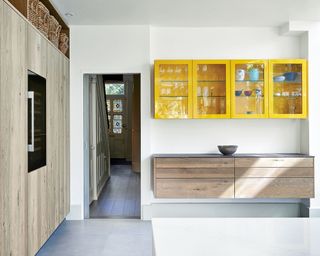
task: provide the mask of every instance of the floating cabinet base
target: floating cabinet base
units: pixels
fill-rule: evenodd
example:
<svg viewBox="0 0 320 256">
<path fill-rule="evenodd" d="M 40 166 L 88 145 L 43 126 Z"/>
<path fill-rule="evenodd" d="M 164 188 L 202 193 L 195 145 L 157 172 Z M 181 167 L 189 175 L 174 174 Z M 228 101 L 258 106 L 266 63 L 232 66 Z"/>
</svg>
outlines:
<svg viewBox="0 0 320 256">
<path fill-rule="evenodd" d="M 157 155 L 153 158 L 154 192 L 155 198 L 261 198 L 310 198 L 314 197 L 314 161 L 313 157 L 299 154 L 294 155 L 290 154 L 266 155 L 257 156 L 253 155 L 225 157 L 220 155 L 195 155 Z"/>
</svg>

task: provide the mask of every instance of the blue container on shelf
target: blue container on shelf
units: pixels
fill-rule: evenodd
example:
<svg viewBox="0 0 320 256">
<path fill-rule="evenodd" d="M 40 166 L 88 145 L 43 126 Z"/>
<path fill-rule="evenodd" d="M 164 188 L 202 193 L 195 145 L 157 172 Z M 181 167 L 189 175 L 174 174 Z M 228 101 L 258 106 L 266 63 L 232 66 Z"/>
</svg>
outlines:
<svg viewBox="0 0 320 256">
<path fill-rule="evenodd" d="M 287 72 L 282 75 L 284 76 L 286 81 L 292 81 L 296 80 L 297 76 L 297 73 L 295 72 Z"/>
<path fill-rule="evenodd" d="M 255 68 L 253 68 L 249 70 L 249 78 L 251 81 L 255 81 L 259 80 L 259 69 Z"/>
<path fill-rule="evenodd" d="M 235 96 L 241 96 L 242 92 L 242 90 L 236 90 L 235 92 Z"/>
</svg>

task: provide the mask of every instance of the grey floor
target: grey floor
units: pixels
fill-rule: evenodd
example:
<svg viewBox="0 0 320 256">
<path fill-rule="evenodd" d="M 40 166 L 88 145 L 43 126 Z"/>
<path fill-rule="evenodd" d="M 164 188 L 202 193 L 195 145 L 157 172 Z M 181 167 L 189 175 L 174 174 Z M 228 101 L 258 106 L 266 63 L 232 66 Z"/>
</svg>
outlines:
<svg viewBox="0 0 320 256">
<path fill-rule="evenodd" d="M 125 220 L 113 219 L 89 219 L 91 220 L 77 221 L 64 221 L 61 225 L 39 252 L 36 256 L 47 256 L 51 255 L 58 256 L 105 256 L 152 256 L 152 231 L 151 222 L 129 219 Z"/>
<path fill-rule="evenodd" d="M 134 173 L 131 169 L 131 165 L 111 165 L 111 176 L 110 178 L 104 187 L 100 195 L 98 200 L 93 202 L 90 206 L 90 218 L 140 218 L 140 174 Z"/>
</svg>

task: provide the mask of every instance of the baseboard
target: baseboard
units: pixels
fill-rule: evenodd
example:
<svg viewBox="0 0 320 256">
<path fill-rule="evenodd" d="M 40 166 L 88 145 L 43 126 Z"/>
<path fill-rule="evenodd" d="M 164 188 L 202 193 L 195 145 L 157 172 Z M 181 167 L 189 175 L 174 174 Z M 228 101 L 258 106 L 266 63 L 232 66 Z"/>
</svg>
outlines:
<svg viewBox="0 0 320 256">
<path fill-rule="evenodd" d="M 67 216 L 66 219 L 69 220 L 83 220 L 84 216 L 83 218 L 83 210 L 81 206 L 82 205 L 71 205 L 70 208 L 70 212 Z"/>
<path fill-rule="evenodd" d="M 172 203 L 174 204 L 156 203 L 158 204 L 144 205 L 142 207 L 142 220 L 149 220 L 155 217 L 165 218 L 176 217 L 186 218 L 199 217 L 199 218 L 206 217 L 301 217 L 301 203 L 216 203 L 212 204 L 208 203 L 196 204 L 186 204 Z"/>
<path fill-rule="evenodd" d="M 320 208 L 309 208 L 309 217 L 314 218 L 319 218 L 320 216 Z"/>
</svg>

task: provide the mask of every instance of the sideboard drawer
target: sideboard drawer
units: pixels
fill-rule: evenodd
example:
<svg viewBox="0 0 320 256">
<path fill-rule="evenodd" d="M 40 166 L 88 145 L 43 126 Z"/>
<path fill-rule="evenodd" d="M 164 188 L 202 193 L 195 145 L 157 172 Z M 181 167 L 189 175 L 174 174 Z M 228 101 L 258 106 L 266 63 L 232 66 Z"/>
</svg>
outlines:
<svg viewBox="0 0 320 256">
<path fill-rule="evenodd" d="M 313 158 L 236 158 L 235 161 L 235 167 L 265 167 L 269 168 L 274 167 L 295 167 L 299 168 L 304 167 L 308 167 L 312 168 L 314 164 L 313 162 Z"/>
<path fill-rule="evenodd" d="M 310 198 L 314 197 L 314 178 L 237 178 L 235 184 L 235 198 Z"/>
<path fill-rule="evenodd" d="M 267 178 L 288 177 L 286 178 L 303 177 L 313 178 L 314 176 L 314 168 L 308 168 L 310 167 L 303 168 L 289 167 L 285 167 L 279 168 L 281 167 L 269 168 L 259 168 L 237 167 L 239 168 L 235 168 L 235 177 L 244 178 L 263 178 L 263 177 Z"/>
<path fill-rule="evenodd" d="M 154 160 L 155 168 L 167 168 L 171 169 L 180 168 L 233 168 L 234 166 L 234 159 L 232 158 L 155 158 Z"/>
<path fill-rule="evenodd" d="M 159 168 L 155 170 L 155 175 L 157 179 L 170 178 L 168 179 L 173 178 L 173 179 L 178 178 L 192 179 L 201 178 L 234 178 L 234 168 L 211 168 L 197 169 L 187 168 L 173 169 L 163 168 Z"/>
<path fill-rule="evenodd" d="M 156 179 L 156 191 L 155 196 L 161 198 L 234 198 L 234 179 Z"/>
</svg>

